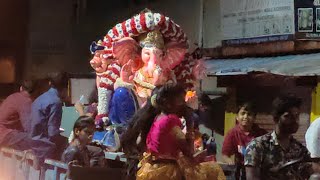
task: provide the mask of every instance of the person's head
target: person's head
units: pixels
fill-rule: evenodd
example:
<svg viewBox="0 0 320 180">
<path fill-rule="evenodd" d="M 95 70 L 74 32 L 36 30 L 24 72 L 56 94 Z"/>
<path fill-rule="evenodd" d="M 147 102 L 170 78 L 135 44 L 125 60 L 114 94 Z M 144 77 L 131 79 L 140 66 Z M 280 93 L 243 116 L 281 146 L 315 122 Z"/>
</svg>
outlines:
<svg viewBox="0 0 320 180">
<path fill-rule="evenodd" d="M 32 94 L 33 98 L 35 99 L 42 94 L 47 91 L 48 91 L 49 87 L 50 89 L 49 83 L 49 79 L 47 78 L 42 78 L 40 79 L 36 79 L 35 82 L 35 89 Z"/>
<path fill-rule="evenodd" d="M 199 110 L 202 111 L 206 111 L 212 104 L 212 102 L 210 98 L 207 94 L 202 93 L 202 94 L 199 95 Z"/>
<path fill-rule="evenodd" d="M 246 130 L 251 130 L 253 124 L 256 116 L 256 111 L 252 103 L 246 102 L 238 106 L 238 107 L 236 119 L 238 124 L 243 128 Z"/>
<path fill-rule="evenodd" d="M 291 134 L 296 133 L 299 127 L 299 123 L 300 107 L 302 102 L 301 99 L 291 95 L 284 95 L 286 96 L 281 96 L 276 98 L 273 102 L 273 116 L 275 124 L 277 125 L 281 133 L 286 134 Z"/>
<path fill-rule="evenodd" d="M 48 75 L 49 79 L 50 86 L 53 88 L 57 89 L 61 98 L 66 98 L 67 96 L 67 92 L 68 88 L 69 78 L 68 73 L 64 72 L 58 72 L 56 73 L 51 73 Z"/>
<path fill-rule="evenodd" d="M 180 85 L 170 84 L 166 84 L 162 86 L 158 89 L 159 90 L 154 91 L 152 96 L 149 100 L 153 103 L 153 107 L 162 112 L 166 114 L 175 114 L 179 116 L 183 116 L 184 111 L 186 107 L 185 97 L 186 93 L 184 87 Z"/>
<path fill-rule="evenodd" d="M 36 85 L 35 81 L 31 80 L 24 80 L 21 82 L 20 91 L 20 92 L 24 91 L 28 93 L 30 96 L 35 90 L 35 85 Z"/>
<path fill-rule="evenodd" d="M 92 139 L 93 134 L 95 130 L 94 118 L 87 116 L 80 116 L 76 121 L 73 128 L 74 136 L 74 138 L 79 140 L 80 143 L 84 145 L 90 143 Z"/>
<path fill-rule="evenodd" d="M 143 149 L 146 141 L 146 137 L 153 123 L 156 116 L 162 112 L 169 114 L 174 113 L 172 114 L 182 115 L 186 106 L 184 99 L 185 95 L 184 87 L 177 85 L 170 84 L 166 84 L 162 86 L 157 86 L 152 92 L 151 97 L 148 98 L 145 105 L 141 109 L 136 112 L 130 121 L 128 127 L 127 131 L 122 135 L 121 141 L 123 148 L 126 153 L 134 153 L 138 148 L 136 142 L 137 138 L 141 133 L 141 145 Z"/>
</svg>

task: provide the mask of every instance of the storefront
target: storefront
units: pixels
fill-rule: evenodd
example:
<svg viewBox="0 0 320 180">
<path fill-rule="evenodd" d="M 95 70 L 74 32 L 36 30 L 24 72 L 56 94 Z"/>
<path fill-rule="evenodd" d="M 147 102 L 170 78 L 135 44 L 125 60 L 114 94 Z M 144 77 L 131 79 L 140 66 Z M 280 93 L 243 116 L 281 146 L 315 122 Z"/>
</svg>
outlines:
<svg viewBox="0 0 320 180">
<path fill-rule="evenodd" d="M 270 131 L 274 128 L 271 113 L 271 104 L 273 99 L 277 96 L 283 94 L 293 94 L 299 97 L 303 100 L 301 116 L 300 117 L 300 128 L 296 135 L 297 139 L 304 143 L 304 134 L 310 123 L 316 118 L 320 116 L 320 87 L 318 78 L 320 74 L 320 52 L 315 54 L 293 55 L 273 57 L 233 59 L 212 59 L 205 62 L 208 77 L 216 77 L 216 87 L 208 87 L 213 91 L 207 93 L 214 95 L 215 89 L 220 88 L 226 88 L 226 99 L 224 123 L 224 131 L 225 133 L 235 125 L 235 114 L 238 105 L 245 101 L 252 101 L 257 107 L 258 113 L 256 122 L 262 127 Z"/>
</svg>

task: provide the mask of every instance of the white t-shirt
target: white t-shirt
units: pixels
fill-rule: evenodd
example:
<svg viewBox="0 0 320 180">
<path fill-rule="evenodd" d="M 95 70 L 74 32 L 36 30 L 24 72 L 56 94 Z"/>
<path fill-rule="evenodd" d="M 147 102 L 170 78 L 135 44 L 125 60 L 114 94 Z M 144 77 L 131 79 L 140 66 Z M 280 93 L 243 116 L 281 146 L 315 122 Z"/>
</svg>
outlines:
<svg viewBox="0 0 320 180">
<path fill-rule="evenodd" d="M 306 144 L 307 148 L 311 154 L 311 157 L 320 157 L 320 118 L 318 118 L 312 122 L 307 130 L 307 131 L 305 135 Z"/>
</svg>

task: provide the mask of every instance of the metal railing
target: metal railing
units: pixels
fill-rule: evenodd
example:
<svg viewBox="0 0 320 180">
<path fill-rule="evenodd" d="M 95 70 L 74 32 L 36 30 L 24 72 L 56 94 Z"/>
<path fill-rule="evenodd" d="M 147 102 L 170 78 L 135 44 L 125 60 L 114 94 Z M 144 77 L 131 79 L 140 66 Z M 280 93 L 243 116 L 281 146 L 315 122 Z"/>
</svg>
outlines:
<svg viewBox="0 0 320 180">
<path fill-rule="evenodd" d="M 0 180 L 66 180 L 67 173 L 68 169 L 68 165 L 60 161 L 50 159 L 46 159 L 43 166 L 39 169 L 37 169 L 33 166 L 35 158 L 32 154 L 27 151 L 20 151 L 8 148 L 0 148 Z M 123 171 L 121 168 L 109 167 L 107 168 L 84 168 L 74 167 L 73 169 L 79 173 L 79 171 L 86 174 L 94 173 L 94 175 L 104 172 L 103 174 L 107 174 L 109 178 L 114 179 L 116 176 L 118 180 L 123 179 Z M 126 161 L 126 158 L 123 157 L 123 153 L 116 153 L 106 152 L 105 155 L 106 159 L 108 159 L 111 166 L 115 166 L 110 162 L 116 163 L 114 162 L 122 163 Z M 231 166 L 224 164 L 219 163 L 226 175 L 228 180 L 234 180 L 235 166 Z"/>
<path fill-rule="evenodd" d="M 0 180 L 65 180 L 67 175 L 68 168 L 67 164 L 60 161 L 49 159 L 45 159 L 44 165 L 37 169 L 34 166 L 35 157 L 28 151 L 20 151 L 8 148 L 0 148 Z M 114 179 L 116 178 L 120 180 L 124 173 L 122 169 L 120 164 L 127 160 L 122 157 L 123 153 L 118 153 L 106 152 L 105 156 L 108 161 L 109 165 L 115 167 L 95 168 L 87 168 L 75 167 L 71 168 L 71 172 L 73 169 L 75 174 L 88 173 L 89 177 L 92 172 L 91 177 L 96 176 L 108 176 L 108 178 Z"/>
<path fill-rule="evenodd" d="M 27 151 L 18 151 L 13 149 L 7 148 L 0 148 L 0 180 L 66 180 L 66 173 L 68 168 L 67 164 L 57 161 L 49 159 L 46 159 L 43 166 L 39 169 L 34 168 L 34 163 L 35 157 Z"/>
</svg>

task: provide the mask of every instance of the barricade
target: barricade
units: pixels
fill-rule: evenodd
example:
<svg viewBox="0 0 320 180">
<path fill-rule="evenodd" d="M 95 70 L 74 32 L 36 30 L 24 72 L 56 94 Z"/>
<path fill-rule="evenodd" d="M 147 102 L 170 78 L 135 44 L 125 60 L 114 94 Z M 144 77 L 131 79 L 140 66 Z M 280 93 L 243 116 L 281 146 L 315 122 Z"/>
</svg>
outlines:
<svg viewBox="0 0 320 180">
<path fill-rule="evenodd" d="M 34 168 L 33 164 L 35 157 L 27 151 L 18 151 L 13 149 L 7 148 L 1 148 L 0 153 L 0 180 L 65 180 L 66 174 L 68 168 L 66 164 L 59 161 L 51 160 L 46 158 L 44 165 L 39 170 Z"/>
<path fill-rule="evenodd" d="M 38 170 L 33 167 L 34 156 L 26 151 L 18 151 L 13 149 L 7 148 L 0 148 L 0 180 L 67 180 L 66 175 L 68 168 L 67 164 L 62 162 L 49 159 L 46 159 L 44 165 Z M 71 174 L 75 175 L 76 179 L 86 179 L 86 175 L 88 177 L 98 176 L 102 177 L 106 176 L 109 179 L 116 179 L 120 180 L 125 178 L 125 172 L 123 168 L 123 163 L 127 160 L 123 157 L 123 153 L 114 153 L 106 152 L 105 155 L 109 165 L 111 165 L 107 168 L 87 168 L 75 167 L 71 168 Z M 228 180 L 234 180 L 235 166 L 231 166 L 224 164 L 219 163 L 226 175 Z"/>
<path fill-rule="evenodd" d="M 66 174 L 68 169 L 68 165 L 60 161 L 50 159 L 46 159 L 43 166 L 38 170 L 33 167 L 34 156 L 26 151 L 20 151 L 8 148 L 0 148 L 0 180 L 63 180 L 67 179 Z M 105 175 L 109 179 L 117 179 L 119 180 L 124 179 L 125 172 L 123 168 L 123 162 L 127 160 L 121 157 L 124 153 L 110 153 L 106 152 L 105 154 L 107 161 L 108 167 L 102 168 L 93 168 L 71 167 L 71 174 L 74 174 L 75 179 L 86 179 L 87 177 L 91 177 L 90 179 L 95 176 L 100 177 L 104 177 Z"/>
</svg>

